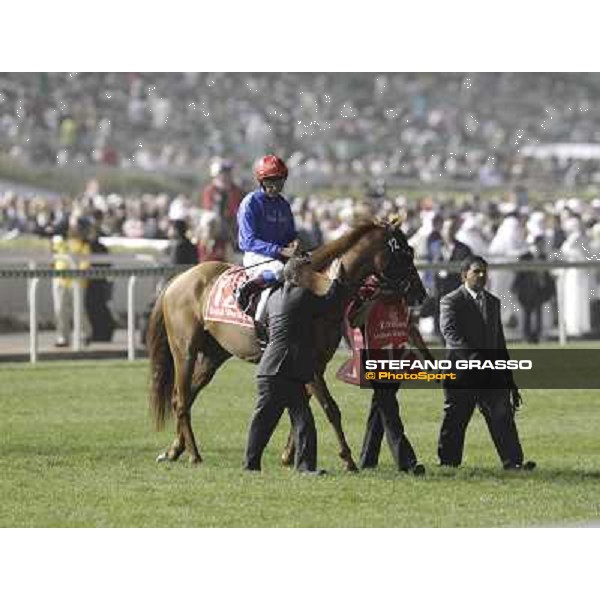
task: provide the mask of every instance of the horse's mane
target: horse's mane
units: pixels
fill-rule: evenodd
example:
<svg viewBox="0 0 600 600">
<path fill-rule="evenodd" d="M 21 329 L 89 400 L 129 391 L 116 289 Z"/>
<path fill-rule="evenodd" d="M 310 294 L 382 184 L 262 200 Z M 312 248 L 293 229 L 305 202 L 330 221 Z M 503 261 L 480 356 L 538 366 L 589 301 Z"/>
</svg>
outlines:
<svg viewBox="0 0 600 600">
<path fill-rule="evenodd" d="M 376 228 L 380 227 L 379 223 L 370 220 L 359 225 L 355 228 L 339 238 L 321 246 L 312 253 L 311 262 L 313 270 L 317 271 L 321 271 L 330 265 L 336 259 L 353 247 L 362 237 Z"/>
</svg>

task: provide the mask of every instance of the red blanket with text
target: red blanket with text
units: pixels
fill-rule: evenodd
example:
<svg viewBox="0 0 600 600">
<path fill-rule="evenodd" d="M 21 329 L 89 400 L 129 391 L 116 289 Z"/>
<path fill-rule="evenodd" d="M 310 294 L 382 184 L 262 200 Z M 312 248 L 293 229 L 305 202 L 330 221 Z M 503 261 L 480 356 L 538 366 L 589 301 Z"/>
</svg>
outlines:
<svg viewBox="0 0 600 600">
<path fill-rule="evenodd" d="M 360 385 L 360 351 L 364 349 L 369 350 L 384 350 L 397 351 L 405 348 L 408 341 L 409 308 L 405 299 L 392 295 L 384 295 L 372 299 L 378 289 L 377 279 L 370 278 L 360 289 L 355 300 L 351 302 L 347 309 L 344 323 L 346 338 L 351 345 L 352 357 L 341 366 L 336 375 L 340 380 L 353 385 Z M 354 328 L 350 325 L 349 318 L 362 307 L 365 302 L 369 302 L 363 326 Z"/>
</svg>

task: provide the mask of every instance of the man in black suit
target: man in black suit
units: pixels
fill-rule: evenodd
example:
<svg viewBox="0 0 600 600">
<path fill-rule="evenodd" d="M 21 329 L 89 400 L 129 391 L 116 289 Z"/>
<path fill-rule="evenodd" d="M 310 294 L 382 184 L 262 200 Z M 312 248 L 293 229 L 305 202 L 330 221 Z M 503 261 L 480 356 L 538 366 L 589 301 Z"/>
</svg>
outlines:
<svg viewBox="0 0 600 600">
<path fill-rule="evenodd" d="M 248 470 L 260 470 L 262 454 L 285 409 L 289 411 L 295 438 L 295 466 L 297 470 L 306 473 L 322 473 L 316 470 L 317 454 L 317 441 L 315 424 L 308 400 L 305 384 L 313 380 L 316 365 L 313 318 L 331 308 L 339 299 L 344 287 L 338 279 L 334 280 L 326 294 L 321 297 L 311 290 L 316 289 L 315 280 L 319 275 L 313 272 L 307 260 L 292 258 L 286 264 L 284 271 L 284 284 L 271 295 L 267 304 L 269 342 L 259 364 L 257 373 L 258 387 L 258 400 L 250 426 L 244 466 Z"/>
<path fill-rule="evenodd" d="M 398 353 L 405 350 L 409 341 L 419 349 L 425 359 L 435 360 L 422 338 L 417 325 L 412 317 L 406 294 L 394 289 L 385 288 L 376 277 L 372 276 L 366 280 L 358 291 L 347 312 L 349 325 L 354 328 L 359 326 L 365 349 L 381 350 L 383 348 Z M 377 467 L 384 433 L 398 470 L 420 476 L 425 474 L 424 466 L 418 463 L 414 449 L 405 432 L 401 418 L 397 394 L 400 388 L 400 383 L 390 384 L 379 384 L 372 382 L 373 393 L 364 436 L 360 459 L 360 469 L 371 469 Z"/>
<path fill-rule="evenodd" d="M 461 262 L 472 254 L 471 248 L 455 238 L 460 226 L 460 220 L 458 216 L 449 216 L 444 223 L 440 233 L 436 231 L 432 232 L 427 241 L 427 262 Z M 441 270 L 434 274 L 433 281 L 433 307 L 434 327 L 436 334 L 440 335 L 439 324 L 439 316 L 440 298 L 461 286 L 461 278 L 460 273 Z"/>
<path fill-rule="evenodd" d="M 520 469 L 531 470 L 537 465 L 532 461 L 524 462 L 514 416 L 521 403 L 521 396 L 510 371 L 495 371 L 493 377 L 499 377 L 494 384 L 498 389 L 489 389 L 489 372 L 484 375 L 470 372 L 463 373 L 456 382 L 444 382 L 445 406 L 438 446 L 440 465 L 458 467 L 462 461 L 465 432 L 476 405 L 478 406 L 485 419 L 497 451 L 505 469 Z M 500 315 L 500 300 L 485 290 L 487 279 L 487 262 L 479 256 L 471 256 L 463 261 L 461 271 L 463 285 L 441 298 L 440 317 L 440 327 L 450 360 L 462 359 L 479 360 L 509 358 Z"/>
<path fill-rule="evenodd" d="M 168 253 L 171 264 L 176 265 L 195 265 L 198 261 L 197 252 L 196 248 L 186 235 L 187 229 L 187 224 L 185 220 L 174 220 L 170 222 L 169 231 L 169 237 L 171 241 L 168 249 Z"/>
</svg>

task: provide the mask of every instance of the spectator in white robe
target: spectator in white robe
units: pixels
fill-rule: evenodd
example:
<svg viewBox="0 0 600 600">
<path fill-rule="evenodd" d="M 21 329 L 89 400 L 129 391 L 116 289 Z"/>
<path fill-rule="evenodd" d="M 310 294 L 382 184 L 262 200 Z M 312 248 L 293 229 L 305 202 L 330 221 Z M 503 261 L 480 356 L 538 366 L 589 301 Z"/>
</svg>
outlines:
<svg viewBox="0 0 600 600">
<path fill-rule="evenodd" d="M 591 331 L 591 303 L 592 291 L 595 287 L 594 280 L 594 270 L 585 268 L 574 268 L 561 272 L 559 279 L 558 293 L 562 293 L 562 302 L 567 336 L 578 337 L 584 336 Z M 581 219 L 576 216 L 570 218 L 565 222 L 564 227 L 567 237 L 561 248 L 562 259 L 566 261 L 584 261 L 592 258 L 591 241 L 586 233 Z"/>
<path fill-rule="evenodd" d="M 413 247 L 415 258 L 424 259 L 427 257 L 427 241 L 433 230 L 433 221 L 435 214 L 433 210 L 429 211 L 421 211 L 421 226 L 408 240 L 410 246 Z"/>
<path fill-rule="evenodd" d="M 487 234 L 487 229 L 484 215 L 470 212 L 464 214 L 462 223 L 456 235 L 457 240 L 465 244 L 470 248 L 474 255 L 480 256 L 487 258 L 489 254 L 489 245 L 490 241 Z"/>
<path fill-rule="evenodd" d="M 492 262 L 507 262 L 514 261 L 527 252 L 527 247 L 524 228 L 516 215 L 509 214 L 503 220 L 490 244 L 488 253 Z M 490 277 L 490 291 L 500 298 L 502 307 L 502 319 L 508 326 L 517 327 L 519 305 L 511 290 L 514 279 L 515 273 L 509 270 L 493 270 Z"/>
</svg>

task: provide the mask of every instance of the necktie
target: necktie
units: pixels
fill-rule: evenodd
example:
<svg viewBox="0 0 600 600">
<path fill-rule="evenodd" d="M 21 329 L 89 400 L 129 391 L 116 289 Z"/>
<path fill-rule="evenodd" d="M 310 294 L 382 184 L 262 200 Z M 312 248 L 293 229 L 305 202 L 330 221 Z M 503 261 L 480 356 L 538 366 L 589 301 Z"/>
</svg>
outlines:
<svg viewBox="0 0 600 600">
<path fill-rule="evenodd" d="M 476 301 L 483 319 L 484 321 L 486 320 L 485 299 L 484 293 L 481 291 L 477 293 L 476 297 Z"/>
</svg>

